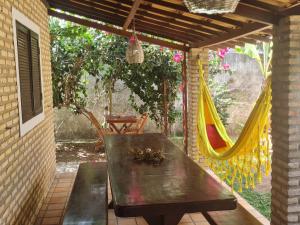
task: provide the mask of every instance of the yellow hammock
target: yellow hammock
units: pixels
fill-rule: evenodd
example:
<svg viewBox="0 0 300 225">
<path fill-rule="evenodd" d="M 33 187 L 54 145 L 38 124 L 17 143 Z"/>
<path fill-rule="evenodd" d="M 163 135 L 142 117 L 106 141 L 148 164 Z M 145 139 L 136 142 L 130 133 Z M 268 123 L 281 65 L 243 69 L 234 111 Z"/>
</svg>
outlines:
<svg viewBox="0 0 300 225">
<path fill-rule="evenodd" d="M 211 169 L 223 180 L 227 180 L 232 186 L 237 183 L 241 192 L 243 188 L 255 187 L 256 181 L 260 182 L 262 178 L 262 170 L 268 175 L 270 171 L 270 144 L 269 135 L 270 121 L 269 116 L 271 108 L 271 81 L 270 76 L 267 78 L 265 86 L 252 111 L 238 139 L 235 143 L 230 139 L 222 122 L 218 114 L 207 85 L 205 81 L 201 63 L 199 61 L 200 83 L 198 113 L 198 131 L 197 140 L 199 152 L 198 156 L 203 155 Z"/>
</svg>

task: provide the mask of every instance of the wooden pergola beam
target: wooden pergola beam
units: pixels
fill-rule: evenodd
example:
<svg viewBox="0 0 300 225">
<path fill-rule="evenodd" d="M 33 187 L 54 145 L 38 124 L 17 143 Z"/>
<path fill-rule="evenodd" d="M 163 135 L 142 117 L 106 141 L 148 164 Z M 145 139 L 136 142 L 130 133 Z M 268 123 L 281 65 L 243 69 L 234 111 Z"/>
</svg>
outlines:
<svg viewBox="0 0 300 225">
<path fill-rule="evenodd" d="M 196 19 L 192 17 L 187 16 L 177 13 L 160 9 L 159 8 L 155 8 L 148 4 L 148 5 L 143 4 L 141 5 L 140 6 L 140 10 L 141 9 L 158 14 L 168 17 L 170 17 L 196 24 L 205 26 L 208 28 L 214 29 L 227 32 L 229 29 L 229 28 L 213 23 L 208 21 Z M 130 5 L 132 4 L 130 0 L 119 0 L 120 3 L 131 6 Z M 104 0 L 98 0 L 96 1 L 102 4 L 110 4 L 108 1 Z"/>
<path fill-rule="evenodd" d="M 277 15 L 267 11 L 257 8 L 246 5 L 240 4 L 239 3 L 234 13 L 235 14 L 246 18 L 256 22 L 265 24 L 270 25 L 277 24 L 279 20 L 279 18 Z"/>
<path fill-rule="evenodd" d="M 297 3 L 288 8 L 280 12 L 280 15 L 285 16 L 296 15 L 300 15 L 300 3 Z"/>
<path fill-rule="evenodd" d="M 242 22 L 218 15 L 199 14 L 196 14 L 206 19 L 214 20 L 216 21 L 225 23 L 231 25 L 240 27 L 244 25 L 243 24 Z M 166 7 L 171 9 L 176 10 L 183 13 L 190 13 L 187 8 L 183 5 L 180 5 L 169 2 L 162 0 L 147 0 L 147 2 L 149 2 Z"/>
<path fill-rule="evenodd" d="M 116 15 L 112 12 L 100 9 L 96 10 L 93 10 L 93 7 L 82 4 L 74 1 L 71 5 L 71 0 L 64 0 L 63 2 L 58 0 L 51 0 L 51 6 L 57 9 L 70 12 L 82 16 L 92 19 L 100 21 L 109 23 L 117 26 L 122 27 L 124 19 L 126 18 L 126 12 L 122 12 L 121 14 Z M 155 35 L 156 36 L 184 43 L 189 43 L 193 42 L 197 40 L 201 40 L 201 37 L 199 36 L 196 37 L 192 35 L 188 35 L 188 34 L 181 31 L 170 29 L 168 27 L 156 26 L 152 24 L 146 24 L 147 29 L 142 30 L 139 28 L 144 26 L 139 26 L 141 22 L 138 20 L 136 25 L 137 31 L 141 31 L 146 33 L 151 34 L 151 31 L 156 30 Z"/>
<path fill-rule="evenodd" d="M 201 42 L 197 42 L 193 44 L 192 43 L 192 47 L 198 47 L 196 48 L 203 47 L 208 47 L 216 45 L 244 37 L 250 34 L 256 33 L 262 30 L 269 28 L 270 26 L 264 24 L 256 23 L 250 23 L 252 24 L 245 25 L 243 28 L 239 29 L 233 30 L 229 33 L 223 34 L 222 36 L 213 38 L 209 40 Z"/>
<path fill-rule="evenodd" d="M 256 0 L 240 0 L 239 4 L 251 6 L 253 7 L 262 9 L 271 11 L 275 12 L 279 12 L 280 7 L 274 6 L 274 5 L 263 2 Z"/>
<path fill-rule="evenodd" d="M 274 13 L 270 12 L 257 8 L 256 9 L 251 6 L 244 4 L 239 4 L 236 9 L 234 13 L 235 14 L 244 17 L 253 21 L 269 25 L 276 24 L 277 24 L 278 20 L 278 17 Z M 198 14 L 202 17 L 222 22 L 236 26 L 242 27 L 243 25 L 240 21 L 234 20 L 225 16 Z M 162 0 L 146 0 L 149 2 L 157 4 L 162 5 L 169 8 L 181 11 L 181 12 L 190 13 L 187 8 L 183 5 L 179 5 L 169 2 Z"/>
<path fill-rule="evenodd" d="M 133 4 L 129 14 L 127 18 L 126 19 L 125 24 L 124 22 L 123 29 L 126 30 L 127 30 L 132 21 L 133 20 L 136 13 L 140 5 L 143 1 L 144 0 L 135 0 Z"/>
<path fill-rule="evenodd" d="M 129 37 L 133 34 L 132 33 L 121 29 L 119 29 L 105 25 L 99 23 L 84 19 L 69 15 L 50 9 L 49 8 L 48 13 L 49 15 L 62 19 L 76 23 L 81 25 L 86 26 L 104 31 L 112 33 L 117 35 Z M 170 48 L 183 51 L 187 51 L 190 49 L 182 44 L 178 44 L 163 40 L 157 39 L 143 35 L 139 34 L 137 34 L 138 38 L 142 41 Z"/>
</svg>

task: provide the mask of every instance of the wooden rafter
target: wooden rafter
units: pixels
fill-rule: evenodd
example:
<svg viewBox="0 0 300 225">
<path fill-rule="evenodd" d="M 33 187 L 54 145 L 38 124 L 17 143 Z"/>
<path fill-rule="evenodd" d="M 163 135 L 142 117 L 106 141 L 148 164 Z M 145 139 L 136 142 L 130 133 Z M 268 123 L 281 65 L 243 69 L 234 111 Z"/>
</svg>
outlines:
<svg viewBox="0 0 300 225">
<path fill-rule="evenodd" d="M 213 30 L 228 31 L 228 28 L 211 22 L 206 20 L 201 20 L 174 12 L 163 10 L 158 8 L 154 8 L 151 4 L 142 4 L 140 5 L 140 9 L 141 9 L 154 13 L 162 15 L 167 17 L 174 18 L 184 21 L 190 22 L 195 24 L 202 25 Z M 130 0 L 119 0 L 120 3 L 131 6 Z M 104 0 L 96 0 L 104 4 L 107 4 L 108 1 Z"/>
<path fill-rule="evenodd" d="M 269 41 L 272 34 L 272 25 L 277 23 L 281 17 L 292 15 L 300 15 L 300 4 L 295 0 L 291 1 L 283 0 L 271 1 L 273 0 L 241 0 L 235 13 L 216 15 L 196 14 L 190 13 L 182 1 L 168 0 L 62 0 L 40 0 L 49 3 L 50 8 L 59 9 L 63 11 L 82 16 L 88 19 L 82 19 L 87 21 L 90 19 L 100 21 L 106 23 L 108 27 L 112 25 L 116 29 L 118 34 L 123 35 L 118 31 L 130 28 L 133 18 L 135 19 L 136 31 L 161 38 L 166 42 L 171 43 L 164 39 L 172 40 L 176 42 L 188 44 L 194 47 L 204 47 L 221 46 L 223 42 L 231 45 L 236 43 L 240 44 L 244 42 L 255 43 L 256 40 Z M 149 38 L 151 36 L 143 35 Z"/>
<path fill-rule="evenodd" d="M 206 19 L 213 20 L 229 24 L 229 25 L 238 26 L 242 26 L 242 24 L 240 21 L 218 15 L 199 14 L 196 14 Z M 166 7 L 171 9 L 176 10 L 183 13 L 190 13 L 187 8 L 183 5 L 180 5 L 169 2 L 162 0 L 146 0 L 149 2 Z"/>
<path fill-rule="evenodd" d="M 297 3 L 295 4 L 290 7 L 286 9 L 281 11 L 280 14 L 283 16 L 296 15 L 300 15 L 300 3 Z"/>
<path fill-rule="evenodd" d="M 125 24 L 124 22 L 123 29 L 126 30 L 127 30 L 132 21 L 133 20 L 136 13 L 140 5 L 143 1 L 144 0 L 135 0 L 133 4 L 130 12 L 127 18 L 126 19 Z"/>
<path fill-rule="evenodd" d="M 253 21 L 269 25 L 277 24 L 279 20 L 279 19 L 278 15 L 274 14 L 274 13 L 263 10 L 258 8 L 247 6 L 248 5 L 239 4 L 237 7 L 235 12 L 233 13 L 235 14 L 244 17 Z"/>
<path fill-rule="evenodd" d="M 215 45 L 217 45 L 223 43 L 240 38 L 247 36 L 247 35 L 255 33 L 265 29 L 269 28 L 269 26 L 264 24 L 255 23 L 251 23 L 244 27 L 243 28 L 234 30 L 229 33 L 225 34 L 220 37 L 216 37 L 206 41 L 194 43 L 192 46 L 193 47 L 209 47 Z"/>
<path fill-rule="evenodd" d="M 104 31 L 112 33 L 123 36 L 129 37 L 131 36 L 131 32 L 126 31 L 109 26 L 105 25 L 99 23 L 84 19 L 69 15 L 50 9 L 48 11 L 49 15 L 62 19 L 70 21 L 81 25 L 90 27 Z M 148 42 L 154 44 L 159 45 L 170 48 L 183 51 L 188 51 L 189 48 L 181 44 L 177 44 L 167 41 L 154 38 L 143 35 L 137 34 L 138 38 L 142 41 Z"/>
<path fill-rule="evenodd" d="M 98 20 L 122 27 L 123 22 L 121 22 L 125 19 L 127 14 L 124 11 L 123 14 L 115 15 L 114 13 L 103 10 L 93 10 L 93 7 L 88 6 L 81 4 L 83 1 L 81 3 L 73 2 L 71 6 L 67 5 L 72 1 L 68 0 L 63 1 L 56 0 L 52 0 L 52 4 L 55 8 L 74 13 L 78 15 L 84 16 L 91 19 Z M 197 40 L 201 40 L 200 36 L 196 37 L 190 34 L 189 37 L 185 37 L 189 34 L 178 30 L 170 29 L 169 27 L 157 26 L 154 24 L 147 23 L 137 20 L 136 25 L 137 31 L 145 32 L 145 29 L 142 30 L 138 28 L 143 28 L 145 25 L 150 32 L 147 33 L 157 36 L 184 43 L 193 42 Z"/>
<path fill-rule="evenodd" d="M 280 7 L 275 6 L 267 3 L 256 0 L 240 0 L 239 4 L 242 5 L 246 5 L 251 6 L 257 8 L 264 9 L 262 10 L 267 10 L 275 12 L 279 12 Z"/>
</svg>

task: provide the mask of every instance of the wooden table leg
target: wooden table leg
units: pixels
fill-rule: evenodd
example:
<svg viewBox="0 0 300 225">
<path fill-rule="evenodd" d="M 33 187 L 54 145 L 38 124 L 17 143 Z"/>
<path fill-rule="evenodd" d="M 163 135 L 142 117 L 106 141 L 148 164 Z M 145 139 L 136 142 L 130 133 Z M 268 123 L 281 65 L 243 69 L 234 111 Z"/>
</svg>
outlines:
<svg viewBox="0 0 300 225">
<path fill-rule="evenodd" d="M 184 214 L 169 214 L 167 215 L 148 216 L 144 216 L 144 218 L 147 222 L 150 225 L 177 225 L 180 221 Z"/>
<path fill-rule="evenodd" d="M 202 214 L 208 222 L 209 224 L 213 225 L 217 225 L 217 224 L 211 216 L 206 212 L 202 212 Z"/>
<path fill-rule="evenodd" d="M 116 134 L 121 134 L 121 129 L 120 131 L 114 123 L 110 123 L 110 125 L 112 128 L 113 129 L 118 133 Z"/>
<path fill-rule="evenodd" d="M 114 209 L 114 204 L 112 199 L 108 204 L 108 209 Z"/>
</svg>

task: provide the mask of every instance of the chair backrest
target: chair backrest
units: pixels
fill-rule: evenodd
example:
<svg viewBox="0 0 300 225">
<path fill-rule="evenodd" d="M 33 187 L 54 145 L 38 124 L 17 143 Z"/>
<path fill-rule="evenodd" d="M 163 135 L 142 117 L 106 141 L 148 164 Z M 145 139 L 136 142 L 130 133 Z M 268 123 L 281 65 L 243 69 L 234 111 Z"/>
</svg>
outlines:
<svg viewBox="0 0 300 225">
<path fill-rule="evenodd" d="M 137 126 L 138 132 L 138 134 L 140 134 L 144 133 L 144 128 L 146 124 L 148 118 L 148 114 L 147 113 L 143 113 L 141 117 L 138 122 Z"/>
</svg>

